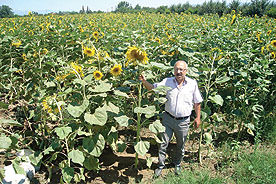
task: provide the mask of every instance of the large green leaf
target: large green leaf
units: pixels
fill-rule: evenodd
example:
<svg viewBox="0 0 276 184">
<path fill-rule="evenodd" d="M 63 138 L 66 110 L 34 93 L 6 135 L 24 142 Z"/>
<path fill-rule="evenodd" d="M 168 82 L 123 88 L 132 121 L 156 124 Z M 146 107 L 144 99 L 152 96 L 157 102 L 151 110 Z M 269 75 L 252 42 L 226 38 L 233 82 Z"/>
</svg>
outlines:
<svg viewBox="0 0 276 184">
<path fill-rule="evenodd" d="M 118 114 L 120 110 L 119 107 L 115 106 L 113 103 L 109 102 L 108 105 L 105 105 L 104 108 L 106 108 L 106 111 L 112 112 L 116 114 Z"/>
<path fill-rule="evenodd" d="M 149 130 L 156 134 L 163 132 L 165 132 L 165 127 L 161 124 L 160 120 L 156 120 L 156 121 L 149 125 Z"/>
<path fill-rule="evenodd" d="M 117 151 L 119 152 L 123 152 L 126 148 L 127 147 L 126 143 L 122 141 L 118 141 L 117 144 Z"/>
<path fill-rule="evenodd" d="M 10 138 L 3 135 L 1 135 L 0 140 L 0 149 L 7 149 L 11 146 L 12 142 L 12 140 Z"/>
<path fill-rule="evenodd" d="M 114 117 L 114 118 L 118 123 L 121 127 L 127 127 L 129 124 L 129 118 L 125 115 L 118 117 Z"/>
<path fill-rule="evenodd" d="M 221 106 L 223 105 L 223 99 L 220 95 L 216 95 L 214 96 L 209 96 L 209 98 L 212 102 L 217 104 Z"/>
<path fill-rule="evenodd" d="M 86 169 L 91 170 L 98 170 L 100 168 L 99 165 L 99 160 L 93 156 L 91 154 L 90 156 L 85 158 L 84 165 Z"/>
<path fill-rule="evenodd" d="M 99 85 L 98 85 L 93 88 L 89 88 L 90 91 L 93 92 L 103 93 L 104 92 L 110 91 L 112 87 L 112 84 L 102 81 L 101 81 Z"/>
<path fill-rule="evenodd" d="M 85 122 L 86 120 L 89 124 L 94 125 L 98 125 L 102 126 L 105 125 L 105 124 L 107 120 L 107 116 L 106 109 L 104 108 L 98 108 L 96 109 L 94 114 L 87 113 L 86 112 L 84 116 Z"/>
<path fill-rule="evenodd" d="M 68 153 L 68 157 L 75 163 L 77 163 L 81 165 L 83 165 L 84 160 L 85 160 L 84 156 L 82 152 L 78 150 L 72 150 L 72 151 Z"/>
<path fill-rule="evenodd" d="M 135 150 L 139 155 L 143 156 L 148 152 L 150 145 L 150 143 L 146 141 L 140 141 L 134 144 L 136 145 L 134 146 Z"/>
<path fill-rule="evenodd" d="M 230 80 L 231 79 L 227 76 L 224 76 L 216 79 L 216 83 L 220 84 L 223 83 L 224 83 Z"/>
<path fill-rule="evenodd" d="M 72 132 L 72 128 L 70 127 L 59 127 L 55 128 L 55 131 L 59 137 L 59 138 L 63 140 L 64 139 Z"/>
<path fill-rule="evenodd" d="M 103 150 L 105 146 L 105 141 L 104 137 L 100 134 L 97 135 L 93 137 L 95 138 L 93 138 L 95 143 L 95 147 L 94 148 L 90 154 L 96 157 L 99 157 L 102 153 Z"/>
<path fill-rule="evenodd" d="M 167 91 L 171 89 L 171 87 L 165 86 L 159 86 L 153 89 L 153 91 L 157 93 L 162 95 L 166 95 Z"/>
<path fill-rule="evenodd" d="M 122 92 L 118 90 L 114 90 L 114 94 L 117 96 L 125 97 L 128 98 L 128 97 L 127 93 Z"/>
<path fill-rule="evenodd" d="M 2 119 L 1 117 L 0 122 L 0 124 L 4 125 L 2 126 L 8 125 L 13 126 L 17 126 L 22 127 L 23 125 L 18 122 L 18 121 L 10 119 Z"/>
<path fill-rule="evenodd" d="M 74 106 L 70 104 L 69 104 L 67 108 L 66 108 L 67 110 L 70 114 L 71 115 L 76 118 L 80 116 L 86 109 L 89 105 L 89 102 L 86 98 L 83 102 L 83 104 L 79 106 Z"/>
<path fill-rule="evenodd" d="M 70 167 L 66 167 L 62 169 L 62 177 L 65 183 L 71 183 L 71 181 L 74 176 L 74 168 Z"/>
<path fill-rule="evenodd" d="M 134 110 L 134 113 L 138 113 L 149 114 L 154 114 L 156 111 L 155 106 L 148 106 L 144 108 L 140 107 L 136 107 Z"/>
<path fill-rule="evenodd" d="M 103 150 L 105 145 L 105 141 L 104 137 L 100 134 L 95 135 L 92 139 L 92 137 L 90 137 L 83 139 L 83 146 L 84 150 L 88 152 L 90 154 L 96 157 L 98 157 L 102 154 L 102 150 Z"/>
</svg>

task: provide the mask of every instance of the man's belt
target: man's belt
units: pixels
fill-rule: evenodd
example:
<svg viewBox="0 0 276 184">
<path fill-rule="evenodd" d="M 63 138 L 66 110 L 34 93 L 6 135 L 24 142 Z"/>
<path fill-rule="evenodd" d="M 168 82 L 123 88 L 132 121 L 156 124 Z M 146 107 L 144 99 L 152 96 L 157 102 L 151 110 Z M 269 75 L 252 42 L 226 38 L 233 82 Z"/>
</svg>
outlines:
<svg viewBox="0 0 276 184">
<path fill-rule="evenodd" d="M 165 111 L 169 116 L 176 120 L 181 120 L 186 119 L 190 116 L 180 117 L 176 117 L 170 114 L 169 112 Z"/>
</svg>

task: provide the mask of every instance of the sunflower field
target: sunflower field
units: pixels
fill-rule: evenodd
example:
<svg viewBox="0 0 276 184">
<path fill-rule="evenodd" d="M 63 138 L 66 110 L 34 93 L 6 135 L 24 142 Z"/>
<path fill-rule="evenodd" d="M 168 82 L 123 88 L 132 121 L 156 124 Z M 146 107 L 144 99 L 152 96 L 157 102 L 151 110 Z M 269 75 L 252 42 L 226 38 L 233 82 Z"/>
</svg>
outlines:
<svg viewBox="0 0 276 184">
<path fill-rule="evenodd" d="M 11 116 L 0 115 L 1 123 L 0 148 L 7 150 L 7 154 L 17 149 L 29 148 L 35 152 L 30 158 L 33 164 L 48 168 L 49 174 L 57 162 L 61 175 L 61 180 L 67 183 L 84 181 L 84 170 L 98 171 L 101 167 L 99 158 L 106 147 L 110 147 L 115 153 L 124 151 L 131 144 L 136 152 L 135 169 L 139 166 L 138 157 L 145 159 L 149 168 L 152 160 L 148 151 L 152 144 L 161 143 L 157 135 L 165 130 L 160 121 L 160 115 L 163 111 L 166 88 L 154 88 L 154 92 L 145 90 L 137 78 L 142 72 L 151 83 L 160 81 L 165 77 L 172 76 L 173 64 L 178 60 L 186 60 L 189 66 L 188 76 L 197 80 L 204 99 L 202 106 L 202 121 L 200 141 L 204 138 L 216 138 L 216 127 L 223 127 L 228 131 L 236 130 L 239 135 L 243 131 L 259 140 L 264 136 L 262 130 L 265 125 L 264 118 L 274 115 L 275 111 L 276 19 L 264 17 L 243 17 L 233 10 L 230 14 L 221 16 L 215 15 L 167 14 L 169 15 L 142 13 L 130 14 L 108 13 L 69 15 L 61 16 L 57 15 L 37 16 L 30 14 L 26 17 L 0 19 L 0 103 L 1 113 L 13 110 L 15 113 Z M 120 137 L 119 130 L 134 131 L 135 135 L 128 137 Z M 141 132 L 145 128 L 152 133 L 151 140 L 144 138 Z"/>
</svg>

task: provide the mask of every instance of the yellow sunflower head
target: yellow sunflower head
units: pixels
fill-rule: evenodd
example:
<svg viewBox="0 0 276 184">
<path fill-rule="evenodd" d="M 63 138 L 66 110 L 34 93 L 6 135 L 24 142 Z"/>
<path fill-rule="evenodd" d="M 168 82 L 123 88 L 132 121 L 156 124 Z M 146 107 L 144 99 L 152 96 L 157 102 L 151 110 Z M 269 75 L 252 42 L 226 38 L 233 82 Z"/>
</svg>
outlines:
<svg viewBox="0 0 276 184">
<path fill-rule="evenodd" d="M 103 74 L 99 71 L 97 70 L 93 72 L 93 75 L 96 80 L 100 80 L 103 76 Z"/>
<path fill-rule="evenodd" d="M 83 71 L 81 66 L 73 62 L 70 63 L 72 64 L 70 64 L 73 69 L 72 73 L 77 74 L 81 75 L 80 76 L 80 77 L 84 77 Z"/>
<path fill-rule="evenodd" d="M 270 35 L 272 31 L 273 30 L 269 30 L 268 32 L 267 30 L 267 35 Z"/>
<path fill-rule="evenodd" d="M 116 65 L 114 65 L 112 69 L 111 68 L 110 72 L 113 76 L 117 76 L 121 74 L 122 70 L 122 66 L 118 64 Z"/>
<path fill-rule="evenodd" d="M 131 46 L 133 47 L 129 47 L 126 53 L 126 57 L 128 61 L 126 64 L 127 66 L 129 62 L 133 62 L 134 65 L 138 64 L 137 63 L 137 61 L 143 63 L 143 64 L 147 64 L 148 60 L 148 58 L 146 52 L 140 49 L 135 46 Z"/>
<path fill-rule="evenodd" d="M 83 49 L 83 53 L 86 54 L 86 55 L 91 57 L 94 56 L 95 52 L 95 50 L 96 49 L 92 48 L 93 49 L 86 47 Z"/>
<path fill-rule="evenodd" d="M 275 52 L 271 52 L 272 59 L 273 57 L 275 60 L 276 56 Z"/>
<path fill-rule="evenodd" d="M 99 32 L 95 31 L 94 33 L 93 31 L 93 37 L 97 40 L 99 37 Z"/>
<path fill-rule="evenodd" d="M 20 46 L 22 42 L 20 41 L 16 42 L 14 42 L 13 41 L 12 46 L 19 47 Z"/>
<path fill-rule="evenodd" d="M 271 45 L 275 48 L 276 48 L 276 40 L 272 40 L 274 41 L 271 41 Z"/>
</svg>

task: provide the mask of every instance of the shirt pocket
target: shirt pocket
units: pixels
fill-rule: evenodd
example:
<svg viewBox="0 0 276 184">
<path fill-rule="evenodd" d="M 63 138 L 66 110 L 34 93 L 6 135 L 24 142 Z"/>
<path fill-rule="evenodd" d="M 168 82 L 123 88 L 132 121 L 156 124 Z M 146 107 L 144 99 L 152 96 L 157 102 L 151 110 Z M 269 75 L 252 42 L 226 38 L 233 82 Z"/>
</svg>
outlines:
<svg viewBox="0 0 276 184">
<path fill-rule="evenodd" d="M 193 92 L 190 90 L 183 90 L 180 95 L 181 95 L 181 100 L 185 102 L 185 103 L 192 104 L 193 100 Z"/>
</svg>

